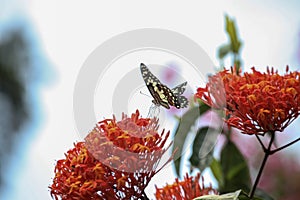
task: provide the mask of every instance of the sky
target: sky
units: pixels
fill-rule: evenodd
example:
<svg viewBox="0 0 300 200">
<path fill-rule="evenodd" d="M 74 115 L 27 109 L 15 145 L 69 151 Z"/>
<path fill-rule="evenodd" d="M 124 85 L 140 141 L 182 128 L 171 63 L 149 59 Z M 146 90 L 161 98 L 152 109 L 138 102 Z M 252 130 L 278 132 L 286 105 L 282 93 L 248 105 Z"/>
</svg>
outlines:
<svg viewBox="0 0 300 200">
<path fill-rule="evenodd" d="M 12 166 L 7 175 L 9 182 L 4 194 L 0 195 L 0 199 L 51 199 L 48 188 L 54 175 L 53 171 L 56 160 L 63 158 L 63 153 L 72 147 L 74 142 L 83 140 L 83 134 L 78 132 L 77 122 L 74 118 L 74 90 L 82 69 L 95 50 L 113 37 L 133 30 L 145 28 L 152 28 L 168 30 L 181 34 L 198 44 L 204 51 L 214 66 L 218 66 L 216 51 L 219 46 L 227 42 L 227 38 L 224 31 L 224 14 L 234 17 L 239 29 L 239 34 L 244 43 L 242 48 L 243 66 L 246 71 L 254 66 L 262 70 L 267 66 L 273 66 L 284 72 L 287 63 L 293 71 L 299 69 L 300 61 L 296 54 L 299 50 L 300 16 L 299 9 L 300 3 L 295 0 L 286 2 L 282 1 L 238 1 L 233 0 L 225 1 L 200 1 L 196 0 L 186 1 L 167 0 L 163 1 L 145 1 L 135 0 L 123 1 L 119 0 L 105 1 L 61 1 L 17 0 L 9 1 L 0 1 L 0 24 L 7 24 L 12 25 L 21 19 L 26 21 L 34 36 L 31 40 L 37 44 L 47 61 L 41 68 L 48 82 L 40 90 L 38 97 L 40 101 L 39 109 L 33 122 L 26 130 L 36 132 L 28 138 L 22 138 L 13 160 Z M 109 116 L 110 110 L 102 112 L 102 106 L 96 102 L 101 102 L 101 96 L 111 97 L 112 93 L 110 91 L 115 89 L 117 81 L 125 74 L 135 69 L 133 64 L 131 68 L 123 69 L 122 74 L 117 68 L 118 63 L 131 63 L 140 53 L 142 58 L 147 58 L 149 62 L 155 63 L 155 59 L 167 64 L 176 58 L 182 66 L 191 66 L 187 61 L 173 53 L 168 52 L 168 56 L 161 57 L 162 51 L 156 51 L 157 56 L 146 51 L 130 52 L 117 59 L 111 61 L 111 71 L 106 71 L 102 79 L 97 82 L 97 91 L 94 96 L 95 103 L 94 107 L 98 120 Z M 175 176 L 167 174 L 173 169 L 170 166 L 160 172 L 149 185 L 164 185 L 167 181 L 172 182 Z M 185 72 L 183 68 L 183 77 L 193 76 L 191 72 Z M 192 82 L 191 90 L 195 89 L 198 83 Z M 149 194 L 153 192 L 153 188 L 149 187 Z M 46 71 L 46 65 L 52 69 Z M 26 142 L 25 149 L 21 148 Z M 101 56 L 107 56 L 109 52 Z M 227 65 L 231 62 L 227 60 Z M 132 104 L 128 107 L 132 108 Z"/>
</svg>

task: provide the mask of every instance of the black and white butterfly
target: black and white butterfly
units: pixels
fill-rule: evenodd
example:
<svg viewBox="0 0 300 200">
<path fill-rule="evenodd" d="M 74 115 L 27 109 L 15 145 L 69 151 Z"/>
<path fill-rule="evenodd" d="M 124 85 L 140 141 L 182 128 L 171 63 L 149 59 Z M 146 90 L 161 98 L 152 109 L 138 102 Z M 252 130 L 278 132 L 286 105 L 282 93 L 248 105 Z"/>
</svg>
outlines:
<svg viewBox="0 0 300 200">
<path fill-rule="evenodd" d="M 187 107 L 188 103 L 188 101 L 186 97 L 182 96 L 182 95 L 186 88 L 187 82 L 185 82 L 179 85 L 172 89 L 169 88 L 165 85 L 161 83 L 157 77 L 153 75 L 145 64 L 141 63 L 140 67 L 141 73 L 146 84 L 153 98 L 154 98 L 152 102 L 157 106 L 161 105 L 162 106 L 168 109 L 172 106 L 176 107 L 178 109 Z"/>
</svg>

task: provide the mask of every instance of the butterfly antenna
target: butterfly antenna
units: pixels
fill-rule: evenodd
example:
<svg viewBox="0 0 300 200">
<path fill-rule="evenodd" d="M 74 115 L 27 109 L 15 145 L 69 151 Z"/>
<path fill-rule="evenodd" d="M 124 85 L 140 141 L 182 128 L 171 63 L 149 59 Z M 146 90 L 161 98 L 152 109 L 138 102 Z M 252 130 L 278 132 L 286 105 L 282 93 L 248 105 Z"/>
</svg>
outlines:
<svg viewBox="0 0 300 200">
<path fill-rule="evenodd" d="M 152 97 L 146 94 L 141 91 L 140 90 L 140 94 L 144 95 L 150 98 L 152 98 Z"/>
</svg>

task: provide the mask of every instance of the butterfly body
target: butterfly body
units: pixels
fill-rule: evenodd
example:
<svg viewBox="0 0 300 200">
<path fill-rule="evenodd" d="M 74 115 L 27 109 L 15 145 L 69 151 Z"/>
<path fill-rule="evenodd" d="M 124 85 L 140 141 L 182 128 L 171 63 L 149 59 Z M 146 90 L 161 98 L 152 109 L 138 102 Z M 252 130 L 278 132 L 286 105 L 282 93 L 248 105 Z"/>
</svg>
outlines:
<svg viewBox="0 0 300 200">
<path fill-rule="evenodd" d="M 147 66 L 142 63 L 141 63 L 140 67 L 142 75 L 147 87 L 153 98 L 152 102 L 156 105 L 160 105 L 168 109 L 172 106 L 176 107 L 178 109 L 182 108 L 187 107 L 188 103 L 188 101 L 185 96 L 181 96 L 184 91 L 187 84 L 187 82 L 185 82 L 179 85 L 172 89 L 161 83 L 157 77 L 153 75 L 147 67 Z"/>
</svg>

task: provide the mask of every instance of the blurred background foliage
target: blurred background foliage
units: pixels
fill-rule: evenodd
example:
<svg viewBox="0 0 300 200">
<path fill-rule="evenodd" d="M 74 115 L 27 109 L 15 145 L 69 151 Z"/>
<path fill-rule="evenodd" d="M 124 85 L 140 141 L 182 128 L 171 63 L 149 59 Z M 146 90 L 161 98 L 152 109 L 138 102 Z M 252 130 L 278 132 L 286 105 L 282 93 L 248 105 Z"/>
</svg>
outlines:
<svg viewBox="0 0 300 200">
<path fill-rule="evenodd" d="M 40 85 L 48 79 L 45 75 L 49 68 L 49 63 L 35 42 L 34 34 L 25 19 L 13 19 L 12 26 L 5 22 L 0 22 L 0 35 L 0 111 L 1 115 L 0 120 L 0 194 L 4 193 L 5 188 L 12 184 L 12 180 L 9 179 L 11 171 L 17 177 L 22 170 L 18 170 L 22 165 L 22 163 L 28 150 L 28 146 L 31 145 L 32 138 L 39 126 L 39 123 L 42 118 L 39 95 L 40 93 Z"/>
<path fill-rule="evenodd" d="M 228 39 L 229 39 L 228 43 L 224 44 L 220 46 L 217 52 L 218 58 L 220 62 L 220 67 L 225 67 L 224 62 L 225 57 L 227 56 L 232 58 L 232 65 L 237 67 L 238 72 L 242 64 L 241 56 L 241 52 L 242 42 L 238 35 L 237 25 L 236 27 L 235 23 L 236 22 L 232 19 L 227 15 L 225 17 L 225 30 L 227 33 Z"/>
<path fill-rule="evenodd" d="M 19 129 L 30 119 L 30 111 L 26 96 L 28 88 L 26 86 L 28 82 L 28 73 L 33 70 L 31 67 L 31 59 L 28 53 L 30 50 L 30 46 L 22 29 L 20 27 L 15 29 L 3 31 L 0 35 L 2 36 L 0 40 L 0 108 L 1 118 L 0 125 L 1 129 L 0 136 L 0 162 L 1 166 L 0 177 L 0 188 L 3 183 L 3 176 L 4 170 L 7 166 L 11 154 L 16 144 L 16 139 L 20 134 Z"/>
</svg>

